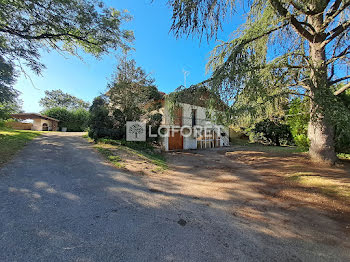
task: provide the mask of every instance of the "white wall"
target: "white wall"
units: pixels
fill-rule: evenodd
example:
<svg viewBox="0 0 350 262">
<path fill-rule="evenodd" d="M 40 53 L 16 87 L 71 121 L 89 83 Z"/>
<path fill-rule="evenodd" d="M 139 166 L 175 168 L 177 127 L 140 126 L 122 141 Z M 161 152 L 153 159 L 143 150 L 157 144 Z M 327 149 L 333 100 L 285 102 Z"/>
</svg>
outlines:
<svg viewBox="0 0 350 262">
<path fill-rule="evenodd" d="M 206 114 L 206 108 L 189 104 L 179 103 L 182 108 L 182 126 L 192 126 L 192 110 L 196 108 L 196 125 L 201 126 L 214 125 L 216 121 L 214 120 L 215 116 L 212 117 L 212 120 L 207 119 Z M 183 144 L 183 149 L 197 149 L 197 142 L 196 138 L 192 135 L 191 137 L 184 137 Z M 171 117 L 169 112 L 165 106 L 157 112 L 162 113 L 163 117 L 161 125 L 167 126 L 172 125 L 173 121 L 171 121 Z M 225 136 L 221 136 L 221 134 L 217 134 L 220 136 L 220 146 L 229 146 L 229 129 L 223 127 L 221 131 L 225 133 Z M 168 138 L 162 138 L 161 141 L 164 150 L 168 151 Z"/>
<path fill-rule="evenodd" d="M 37 131 L 42 131 L 42 126 L 45 122 L 48 126 L 50 131 L 50 128 L 52 131 L 52 121 L 43 119 L 34 119 L 33 124 L 32 130 Z"/>
<path fill-rule="evenodd" d="M 42 129 L 41 123 L 41 119 L 34 119 L 33 123 L 32 130 L 37 131 L 41 131 Z"/>
</svg>

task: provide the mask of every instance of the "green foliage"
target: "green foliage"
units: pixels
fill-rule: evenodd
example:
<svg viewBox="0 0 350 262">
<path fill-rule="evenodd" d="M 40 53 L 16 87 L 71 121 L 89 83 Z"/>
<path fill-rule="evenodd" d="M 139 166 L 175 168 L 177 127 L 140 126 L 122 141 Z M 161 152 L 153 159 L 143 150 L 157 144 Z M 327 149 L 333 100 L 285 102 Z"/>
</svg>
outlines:
<svg viewBox="0 0 350 262">
<path fill-rule="evenodd" d="M 122 163 L 122 158 L 120 156 L 114 155 L 113 151 L 108 148 L 105 148 L 101 146 L 95 146 L 100 153 L 109 161 L 115 166 L 118 168 L 122 168 L 125 166 Z"/>
<path fill-rule="evenodd" d="M 64 92 L 61 90 L 54 90 L 50 91 L 46 90 L 45 93 L 45 97 L 40 99 L 39 104 L 45 108 L 45 110 L 53 108 L 65 108 L 69 110 L 80 109 L 78 108 L 87 109 L 89 108 L 89 103 L 84 101 L 83 100 Z"/>
<path fill-rule="evenodd" d="M 291 1 L 273 0 L 269 1 L 251 0 L 248 5 L 245 22 L 232 34 L 234 38 L 224 42 L 220 42 L 214 49 L 208 64 L 208 70 L 213 74 L 205 83 L 227 100 L 229 105 L 233 105 L 233 112 L 237 117 L 236 121 L 242 121 L 244 126 L 248 127 L 253 123 L 269 116 L 271 108 L 278 116 L 284 110 L 289 100 L 295 96 L 301 96 L 310 97 L 310 123 L 317 129 L 337 127 L 336 147 L 345 142 L 346 133 L 350 128 L 350 116 L 344 105 L 339 101 L 338 92 L 334 93 L 334 89 L 342 91 L 350 87 L 350 83 L 344 85 L 342 89 L 338 89 L 337 85 L 349 79 L 348 71 L 350 55 L 349 48 L 350 17 L 348 1 L 325 1 L 321 0 L 309 1 Z M 229 0 L 208 1 L 204 0 L 194 1 L 187 1 L 169 0 L 173 13 L 173 23 L 171 28 L 176 35 L 187 34 L 205 34 L 209 37 L 215 36 L 225 18 L 225 14 L 229 14 L 239 1 Z M 324 135 L 330 138 L 325 140 L 312 139 L 311 149 L 314 157 L 326 160 L 335 161 L 335 154 L 331 151 L 333 147 L 331 131 Z M 300 145 L 307 146 L 306 135 L 297 126 L 293 126 L 296 139 Z M 323 17 L 322 21 L 317 17 Z M 342 140 L 337 139 L 342 136 Z"/>
<path fill-rule="evenodd" d="M 128 60 L 124 57 L 118 66 L 113 76 L 113 80 L 108 85 L 108 90 L 106 96 L 96 98 L 90 108 L 90 117 L 89 128 L 90 126 L 89 136 L 95 140 L 102 138 L 120 139 L 125 138 L 126 121 L 138 121 L 142 117 L 148 118 L 153 129 L 156 124 L 160 123 L 158 115 L 150 112 L 158 109 L 161 105 L 159 101 L 162 97 L 154 84 L 154 80 L 150 78 L 142 68 L 136 66 L 135 60 Z"/>
<path fill-rule="evenodd" d="M 128 49 L 130 42 L 134 39 L 132 31 L 122 29 L 122 26 L 132 18 L 127 11 L 119 11 L 113 8 L 107 8 L 102 1 L 86 0 L 2 0 L 0 3 L 0 50 L 6 60 L 19 62 L 20 60 L 35 72 L 39 73 L 44 66 L 40 61 L 40 50 L 56 50 L 60 52 L 66 52 L 78 56 L 78 50 L 80 49 L 97 57 L 110 52 L 110 50 L 119 48 Z"/>
<path fill-rule="evenodd" d="M 147 161 L 149 161 L 158 166 L 159 166 L 160 170 L 164 170 L 168 168 L 168 165 L 167 165 L 165 156 L 161 153 L 156 151 L 154 147 L 151 143 L 147 142 L 135 142 L 122 140 L 104 139 L 98 139 L 97 143 L 102 144 L 107 144 L 111 145 L 116 146 L 117 149 L 121 149 L 125 150 L 142 158 Z"/>
<path fill-rule="evenodd" d="M 154 84 L 154 79 L 150 78 L 146 72 L 142 68 L 137 66 L 135 60 L 128 60 L 124 57 L 117 67 L 112 80 L 108 85 L 108 90 L 107 95 L 114 112 L 113 113 L 114 116 L 119 125 L 125 125 L 126 121 L 138 121 L 140 117 L 149 112 L 158 109 L 156 106 L 160 106 L 160 104 L 156 102 L 161 99 L 161 95 Z"/>
<path fill-rule="evenodd" d="M 304 150 L 308 150 L 309 146 L 309 141 L 307 136 L 307 132 L 308 126 L 310 119 L 309 111 L 310 105 L 308 99 L 295 98 L 290 102 L 289 107 L 287 122 L 290 127 L 295 143 L 300 149 Z"/>
<path fill-rule="evenodd" d="M 21 100 L 17 99 L 12 102 L 0 103 L 0 121 L 1 119 L 5 120 L 11 118 L 11 114 L 17 113 L 21 112 Z"/>
<path fill-rule="evenodd" d="M 123 135 L 122 130 L 118 129 L 113 129 L 113 118 L 109 115 L 109 111 L 107 107 L 107 103 L 105 97 L 100 96 L 95 98 L 89 110 L 90 114 L 89 125 L 89 137 L 96 141 L 100 138 L 109 138 L 120 139 Z"/>
<path fill-rule="evenodd" d="M 204 34 L 209 38 L 213 36 L 216 36 L 217 32 L 221 27 L 222 21 L 227 14 L 231 14 L 234 10 L 235 4 L 235 0 L 213 1 L 188 1 L 170 0 L 169 3 L 173 10 L 173 21 L 171 29 L 176 35 L 178 37 L 182 35 L 198 34 L 201 36 Z"/>
<path fill-rule="evenodd" d="M 266 119 L 262 121 L 255 124 L 255 128 L 251 130 L 255 135 L 257 139 L 269 144 L 273 144 L 277 146 L 279 146 L 282 144 L 287 144 L 289 145 L 293 143 L 293 139 L 289 126 L 278 121 L 272 121 L 268 119 Z"/>
<path fill-rule="evenodd" d="M 18 98 L 19 92 L 13 88 L 15 81 L 15 74 L 14 69 L 12 64 L 5 61 L 0 54 L 0 119 L 6 119 L 10 118 L 10 114 L 19 112 L 21 108 L 21 102 Z"/>
<path fill-rule="evenodd" d="M 335 139 L 336 151 L 339 152 L 346 153 L 350 153 L 350 90 L 345 91 L 347 92 L 342 93 L 339 97 L 340 100 L 342 105 L 343 110 L 339 111 L 337 117 L 336 116 L 337 122 L 335 128 Z"/>
<path fill-rule="evenodd" d="M 289 106 L 287 121 L 291 129 L 292 134 L 296 145 L 303 150 L 307 150 L 309 147 L 309 141 L 307 135 L 308 126 L 310 118 L 309 111 L 310 105 L 308 99 L 303 99 L 297 98 L 292 100 Z M 349 124 L 346 120 L 350 112 L 350 90 L 345 92 L 339 96 L 339 99 L 336 103 L 344 109 L 336 113 L 333 120 L 335 124 L 335 140 L 336 152 L 350 152 L 350 133 Z"/>
<path fill-rule="evenodd" d="M 13 89 L 13 86 L 15 82 L 15 74 L 14 70 L 13 65 L 5 61 L 3 57 L 1 55 L 0 57 L 0 104 L 9 103 L 13 103 L 18 96 L 19 94 L 17 90 Z"/>
<path fill-rule="evenodd" d="M 149 127 L 151 127 L 151 133 L 154 134 L 158 134 L 158 129 L 160 126 L 162 121 L 163 115 L 159 113 L 154 113 L 156 114 L 151 114 L 149 117 L 147 124 L 148 127 L 146 131 L 147 131 L 147 140 L 149 141 L 153 141 L 157 140 L 157 137 L 154 138 L 149 136 Z"/>
<path fill-rule="evenodd" d="M 307 134 L 296 134 L 292 136 L 294 137 L 293 138 L 295 143 L 298 147 L 299 148 L 303 151 L 307 151 L 310 145 L 309 138 L 308 140 Z"/>
<path fill-rule="evenodd" d="M 84 131 L 87 129 L 89 118 L 89 112 L 86 110 L 81 108 L 79 109 L 73 110 L 69 110 L 65 108 L 56 107 L 47 110 L 43 112 L 43 114 L 56 119 L 60 120 L 59 125 L 60 128 L 65 127 L 67 128 L 67 131 L 77 132 Z"/>
<path fill-rule="evenodd" d="M 72 118 L 71 113 L 68 109 L 59 107 L 55 107 L 47 110 L 43 112 L 44 115 L 60 120 L 59 125 L 59 127 L 67 127 L 71 119 Z"/>
<path fill-rule="evenodd" d="M 89 117 L 90 116 L 89 111 L 81 108 L 79 109 L 74 110 L 70 113 L 72 114 L 72 118 L 68 126 L 66 127 L 71 131 L 86 131 L 88 127 Z"/>
<path fill-rule="evenodd" d="M 196 85 L 192 85 L 186 89 L 184 86 L 180 86 L 173 92 L 167 95 L 165 101 L 165 106 L 171 118 L 175 118 L 175 113 L 178 108 L 180 103 L 183 103 L 202 107 L 206 107 L 206 117 L 214 120 L 215 118 L 217 124 L 221 124 L 226 125 L 231 115 L 230 107 L 220 98 L 220 94 L 209 88 L 203 83 L 201 83 Z"/>
</svg>

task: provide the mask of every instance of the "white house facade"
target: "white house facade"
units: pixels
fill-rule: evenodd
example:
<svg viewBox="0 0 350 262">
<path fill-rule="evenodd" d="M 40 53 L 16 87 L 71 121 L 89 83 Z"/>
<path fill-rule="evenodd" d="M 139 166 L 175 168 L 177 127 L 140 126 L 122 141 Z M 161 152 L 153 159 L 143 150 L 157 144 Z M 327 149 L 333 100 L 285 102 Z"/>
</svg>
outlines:
<svg viewBox="0 0 350 262">
<path fill-rule="evenodd" d="M 177 108 L 173 114 L 170 113 L 166 106 L 162 107 L 159 112 L 163 115 L 161 126 L 161 136 L 160 140 L 162 145 L 163 150 L 167 151 L 172 150 L 201 149 L 218 147 L 229 146 L 229 129 L 215 124 L 215 116 L 208 117 L 207 110 L 206 108 L 194 105 L 183 103 L 179 103 Z"/>
</svg>

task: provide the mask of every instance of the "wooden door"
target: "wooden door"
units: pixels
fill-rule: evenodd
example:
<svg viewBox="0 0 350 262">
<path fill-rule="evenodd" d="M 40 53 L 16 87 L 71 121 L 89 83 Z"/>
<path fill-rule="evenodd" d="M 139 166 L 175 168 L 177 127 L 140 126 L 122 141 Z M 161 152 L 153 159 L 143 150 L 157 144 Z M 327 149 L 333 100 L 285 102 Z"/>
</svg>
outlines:
<svg viewBox="0 0 350 262">
<path fill-rule="evenodd" d="M 174 133 L 170 132 L 169 141 L 168 139 L 169 145 L 168 143 L 169 150 L 178 150 L 183 149 L 183 138 L 180 132 L 178 131 L 174 131 Z"/>
</svg>

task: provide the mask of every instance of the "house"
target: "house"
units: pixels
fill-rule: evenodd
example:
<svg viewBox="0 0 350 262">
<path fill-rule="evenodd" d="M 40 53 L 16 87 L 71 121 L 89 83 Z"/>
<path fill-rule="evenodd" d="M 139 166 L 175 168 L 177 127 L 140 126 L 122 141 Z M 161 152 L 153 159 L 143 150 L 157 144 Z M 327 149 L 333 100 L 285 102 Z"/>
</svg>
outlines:
<svg viewBox="0 0 350 262">
<path fill-rule="evenodd" d="M 217 113 L 224 110 L 226 106 L 221 100 L 215 97 L 216 101 L 217 109 L 216 111 L 209 113 L 209 109 L 206 107 L 208 99 L 212 98 L 212 94 L 207 89 L 201 90 L 197 87 L 183 90 L 177 91 L 176 98 L 177 101 L 175 109 L 171 109 L 166 103 L 164 98 L 162 102 L 162 106 L 158 111 L 162 116 L 162 121 L 160 127 L 160 141 L 164 150 L 166 151 L 173 150 L 196 149 L 201 149 L 218 147 L 229 146 L 229 129 L 225 127 L 216 124 Z"/>
<path fill-rule="evenodd" d="M 12 114 L 11 117 L 16 119 L 23 120 L 27 120 L 29 119 L 34 121 L 32 123 L 12 122 L 9 123 L 10 126 L 16 129 L 28 130 L 43 131 L 57 131 L 58 127 L 58 124 L 59 120 L 43 115 L 35 113 L 21 113 L 17 114 Z"/>
</svg>

